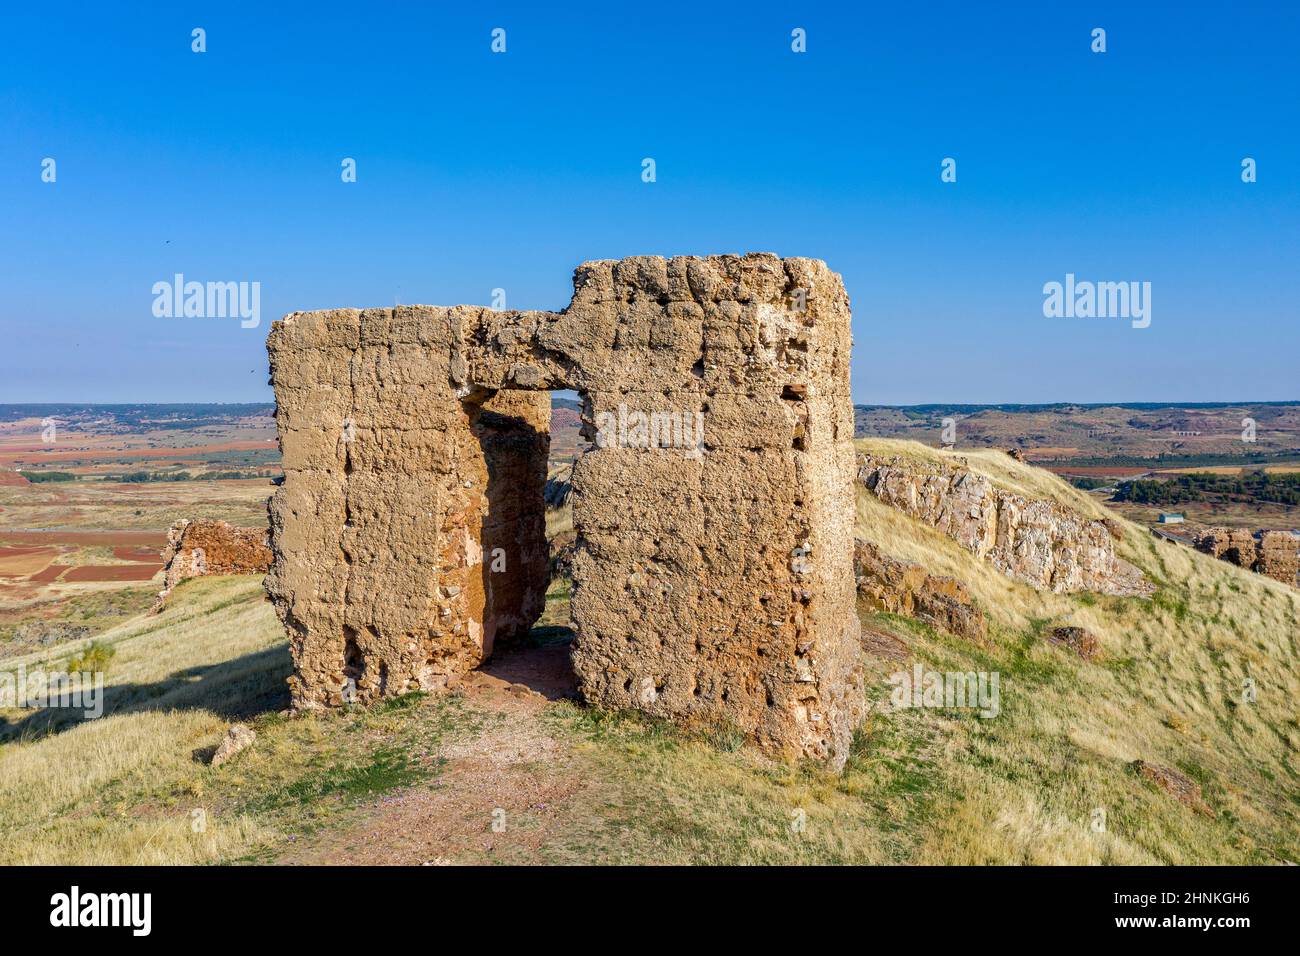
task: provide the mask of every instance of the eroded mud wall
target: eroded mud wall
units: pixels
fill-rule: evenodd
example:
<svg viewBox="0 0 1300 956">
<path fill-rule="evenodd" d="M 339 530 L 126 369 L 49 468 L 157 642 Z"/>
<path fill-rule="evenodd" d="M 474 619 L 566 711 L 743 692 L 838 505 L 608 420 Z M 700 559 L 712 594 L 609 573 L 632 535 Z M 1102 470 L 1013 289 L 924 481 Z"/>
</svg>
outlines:
<svg viewBox="0 0 1300 956">
<path fill-rule="evenodd" d="M 296 701 L 333 704 L 352 678 L 363 698 L 414 686 L 431 687 L 478 663 L 505 631 L 526 627 L 545 572 L 545 548 L 539 537 L 545 447 L 526 428 L 544 429 L 546 388 L 577 388 L 584 400 L 585 428 L 597 445 L 574 468 L 574 664 L 584 698 L 598 706 L 638 708 L 664 717 L 734 724 L 772 751 L 842 763 L 863 706 L 852 558 L 854 511 L 849 306 L 840 278 L 819 261 L 754 255 L 588 262 L 576 270 L 574 300 L 564 312 L 497 312 L 463 307 L 303 313 L 276 324 L 269 343 L 287 477 L 271 508 L 276 564 L 267 586 L 290 630 L 297 667 Z M 493 402 L 518 403 L 502 410 L 525 428 L 500 431 L 487 419 Z M 500 546 L 506 569 L 475 584 L 475 573 Z"/>
<path fill-rule="evenodd" d="M 545 478 L 550 399 L 545 393 L 467 393 L 450 385 L 452 331 L 477 311 L 416 308 L 299 313 L 277 323 L 268 342 L 286 480 L 270 503 L 274 563 L 266 586 L 289 633 L 295 669 L 291 690 L 296 706 L 334 705 L 419 689 L 438 690 L 452 677 L 479 665 L 497 643 L 527 633 L 544 601 L 546 552 L 541 491 Z"/>
</svg>

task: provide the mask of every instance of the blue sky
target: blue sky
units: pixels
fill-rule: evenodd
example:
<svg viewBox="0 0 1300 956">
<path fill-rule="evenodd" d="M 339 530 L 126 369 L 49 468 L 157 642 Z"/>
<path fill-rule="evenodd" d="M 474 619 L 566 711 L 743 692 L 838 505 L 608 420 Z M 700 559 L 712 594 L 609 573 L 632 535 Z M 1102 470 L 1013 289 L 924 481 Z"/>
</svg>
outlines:
<svg viewBox="0 0 1300 956">
<path fill-rule="evenodd" d="M 1280 400 L 1300 398 L 1300 8 L 1286 3 L 702 4 L 325 4 L 6 5 L 0 25 L 0 402 L 268 400 L 264 339 L 271 320 L 296 309 L 412 303 L 489 303 L 492 288 L 505 288 L 508 308 L 560 308 L 568 302 L 572 269 L 586 258 L 758 251 L 823 258 L 843 276 L 854 305 L 854 401 L 870 403 Z M 1123 319 L 1044 318 L 1042 286 L 1070 272 L 1082 279 L 1152 282 L 1152 325 L 1139 330 Z M 180 271 L 189 279 L 260 281 L 262 327 L 245 330 L 236 319 L 154 317 L 152 285 Z M 1241 159 L 1257 159 L 1258 183 L 1241 183 Z M 490 52 L 492 28 L 506 28 L 507 53 Z M 356 158 L 357 183 L 340 182 L 342 158 Z M 1092 28 L 1107 30 L 1107 53 L 1090 52 Z M 940 182 L 943 158 L 957 159 L 957 183 Z M 191 53 L 192 28 L 207 30 L 207 53 Z M 807 53 L 790 51 L 792 28 L 807 30 Z M 657 183 L 641 182 L 642 158 L 656 159 Z M 57 182 L 41 182 L 43 158 L 57 160 Z"/>
</svg>

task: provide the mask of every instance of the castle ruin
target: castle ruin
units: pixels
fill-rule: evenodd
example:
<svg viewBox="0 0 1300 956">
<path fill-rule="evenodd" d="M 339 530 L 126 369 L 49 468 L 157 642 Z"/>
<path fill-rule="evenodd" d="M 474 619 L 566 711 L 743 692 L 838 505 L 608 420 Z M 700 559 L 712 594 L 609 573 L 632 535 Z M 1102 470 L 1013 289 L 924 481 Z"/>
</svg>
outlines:
<svg viewBox="0 0 1300 956">
<path fill-rule="evenodd" d="M 543 503 L 551 390 L 575 390 L 582 400 L 584 433 L 595 445 L 574 466 L 573 664 L 582 697 L 593 706 L 737 726 L 773 754 L 842 764 L 864 706 L 858 620 L 855 612 L 853 412 L 849 392 L 850 310 L 841 279 L 818 260 L 753 255 L 588 261 L 575 271 L 572 303 L 560 312 L 421 306 L 295 313 L 274 324 L 268 343 L 285 477 L 271 504 L 273 563 L 266 585 L 291 639 L 295 706 L 334 706 L 422 689 L 434 692 L 526 633 L 542 609 L 548 578 Z"/>
</svg>

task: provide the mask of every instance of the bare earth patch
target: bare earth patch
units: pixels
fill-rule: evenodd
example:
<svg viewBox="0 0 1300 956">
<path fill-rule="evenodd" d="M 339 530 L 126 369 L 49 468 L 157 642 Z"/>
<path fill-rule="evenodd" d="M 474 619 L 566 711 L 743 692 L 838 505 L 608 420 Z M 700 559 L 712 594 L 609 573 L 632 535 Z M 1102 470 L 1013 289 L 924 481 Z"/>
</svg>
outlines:
<svg viewBox="0 0 1300 956">
<path fill-rule="evenodd" d="M 432 756 L 443 762 L 442 772 L 431 785 L 401 791 L 377 800 L 349 826 L 309 836 L 278 858 L 277 863 L 372 865 L 433 865 L 525 862 L 564 827 L 572 799 L 590 785 L 570 744 L 551 735 L 541 717 L 549 701 L 569 696 L 574 685 L 566 646 L 518 649 L 493 662 L 486 671 L 471 672 L 451 688 L 473 718 L 464 722 L 471 732 L 446 742 Z"/>
</svg>

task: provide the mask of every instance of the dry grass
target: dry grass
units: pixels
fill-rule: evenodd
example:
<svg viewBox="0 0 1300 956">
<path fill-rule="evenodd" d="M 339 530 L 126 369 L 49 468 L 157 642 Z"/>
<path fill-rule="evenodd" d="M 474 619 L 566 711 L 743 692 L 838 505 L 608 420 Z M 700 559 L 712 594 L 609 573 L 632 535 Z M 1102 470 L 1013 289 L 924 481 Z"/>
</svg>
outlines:
<svg viewBox="0 0 1300 956">
<path fill-rule="evenodd" d="M 1 712 L 10 741 L 0 746 L 0 864 L 184 864 L 234 861 L 264 855 L 318 829 L 335 824 L 378 795 L 431 775 L 430 742 L 448 730 L 454 705 L 402 698 L 364 711 L 282 718 L 289 659 L 280 627 L 255 577 L 217 577 L 186 581 L 173 593 L 169 610 L 159 617 L 141 617 L 100 637 L 116 650 L 107 677 L 107 709 L 103 719 L 49 721 L 42 712 Z M 217 771 L 206 764 L 213 749 L 235 719 L 252 724 L 259 737 L 254 747 Z M 60 666 L 57 655 L 31 655 L 20 660 L 26 668 Z M 61 655 L 86 643 L 58 648 Z"/>
<path fill-rule="evenodd" d="M 566 507 L 547 509 L 546 516 L 546 535 L 548 541 L 553 540 L 560 535 L 569 533 L 573 531 L 572 508 L 566 504 Z"/>
<path fill-rule="evenodd" d="M 154 863 L 197 862 L 219 858 L 255 838 L 258 826 L 248 819 L 214 820 L 202 834 L 193 832 L 189 812 L 158 814 L 148 808 L 157 794 L 185 790 L 204 770 L 193 758 L 194 750 L 216 743 L 227 725 L 217 710 L 256 712 L 288 667 L 277 622 L 262 600 L 258 580 L 212 578 L 185 583 L 182 599 L 160 617 L 142 617 L 107 632 L 98 639 L 115 650 L 106 678 L 104 719 L 78 723 L 73 715 L 52 716 L 50 711 L 1 710 L 4 738 L 14 741 L 0 746 L 0 831 L 5 833 L 0 859 L 4 864 L 61 863 Z M 5 661 L 6 670 L 59 669 L 91 643 L 79 641 L 48 652 Z"/>
</svg>

